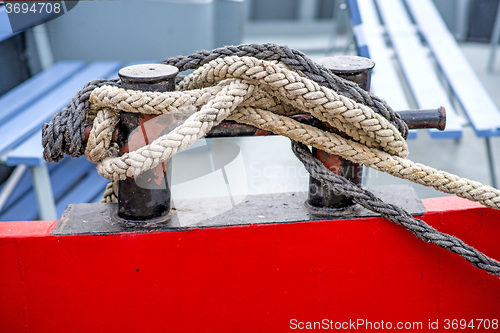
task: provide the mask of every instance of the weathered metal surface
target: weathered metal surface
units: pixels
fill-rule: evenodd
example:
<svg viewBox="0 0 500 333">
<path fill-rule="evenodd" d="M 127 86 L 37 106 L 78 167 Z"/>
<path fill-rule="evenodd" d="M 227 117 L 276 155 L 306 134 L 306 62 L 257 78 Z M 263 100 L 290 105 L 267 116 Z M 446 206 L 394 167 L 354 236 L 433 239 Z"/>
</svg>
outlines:
<svg viewBox="0 0 500 333">
<path fill-rule="evenodd" d="M 159 220 L 150 220 L 147 225 L 141 223 L 140 228 L 145 226 L 154 229 L 170 230 L 197 227 L 216 227 L 236 225 L 278 223 L 317 220 L 327 220 L 377 216 L 379 215 L 356 205 L 346 214 L 337 216 L 319 217 L 310 213 L 304 205 L 308 193 L 302 192 L 294 193 L 277 193 L 258 195 L 247 195 L 241 203 L 228 210 L 221 202 L 221 198 L 212 198 L 175 200 L 170 214 L 170 218 L 166 223 Z M 124 224 L 122 219 L 116 217 L 117 204 L 75 204 L 68 207 L 53 234 L 57 235 L 72 234 L 97 234 L 118 232 L 137 231 L 132 225 Z M 406 185 L 392 185 L 369 188 L 385 201 L 402 207 L 414 215 L 421 215 L 425 213 L 424 207 L 412 188 Z"/>
<path fill-rule="evenodd" d="M 274 133 L 259 129 L 250 125 L 240 124 L 236 122 L 232 121 L 223 121 L 218 125 L 214 126 L 205 136 L 206 138 L 227 137 L 250 136 L 258 136 L 275 135 Z"/>
<path fill-rule="evenodd" d="M 371 78 L 371 72 L 375 65 L 375 63 L 372 59 L 356 56 L 336 56 L 332 57 L 327 57 L 319 59 L 317 63 L 331 70 L 335 74 L 343 78 L 356 83 L 365 90 L 370 90 Z"/>
<path fill-rule="evenodd" d="M 407 330 L 445 332 L 445 320 L 464 319 L 468 324 L 472 319 L 477 331 L 478 319 L 498 320 L 500 304 L 500 282 L 498 278 L 476 268 L 460 257 L 419 239 L 402 227 L 381 218 L 363 218 L 343 220 L 260 224 L 241 226 L 177 229 L 167 231 L 143 231 L 98 235 L 50 235 L 53 221 L 0 222 L 0 257 L 2 262 L 0 316 L 0 331 L 5 332 L 186 332 L 290 332 L 293 319 L 299 322 L 327 321 L 340 322 L 391 322 L 394 328 L 398 322 L 422 322 L 422 329 Z M 456 236 L 493 258 L 500 259 L 500 245 L 498 241 L 500 212 L 457 197 L 424 199 L 428 212 L 420 218 L 439 230 Z M 356 331 L 372 331 L 368 326 L 360 325 Z M 429 329 L 429 324 L 438 322 L 439 329 Z"/>
<path fill-rule="evenodd" d="M 398 112 L 402 119 L 407 125 L 409 129 L 415 129 L 434 128 L 440 130 L 444 130 L 446 125 L 446 113 L 445 109 L 442 105 L 441 107 L 434 109 L 430 109 L 408 110 Z"/>
<path fill-rule="evenodd" d="M 126 89 L 130 89 L 146 91 L 159 91 L 157 92 L 173 91 L 175 87 L 175 78 L 178 74 L 178 70 L 176 67 L 162 64 L 141 64 L 139 65 L 134 65 L 123 68 L 119 71 L 122 87 Z"/>
<path fill-rule="evenodd" d="M 171 173 L 171 161 L 160 164 L 155 168 L 144 172 L 136 177 L 127 179 L 119 182 L 118 205 L 118 216 L 123 219 L 137 222 L 128 222 L 140 224 L 144 221 L 161 217 L 167 217 L 170 209 L 170 191 L 168 178 Z M 117 139 L 121 154 L 137 149 L 149 143 L 158 137 L 170 131 L 173 120 L 173 115 L 163 115 L 159 116 L 125 112 L 121 112 Z M 170 91 L 174 89 L 175 78 L 179 70 L 175 67 L 161 64 L 148 64 L 125 67 L 119 71 L 122 88 L 149 91 Z"/>
<path fill-rule="evenodd" d="M 412 110 L 400 111 L 398 112 L 401 117 L 401 119 L 405 122 L 409 129 L 434 128 L 443 131 L 446 126 L 446 111 L 442 105 L 436 109 L 422 110 Z"/>
<path fill-rule="evenodd" d="M 320 59 L 317 63 L 331 70 L 334 74 L 356 83 L 364 90 L 370 90 L 371 71 L 375 64 L 372 60 L 365 58 L 354 56 L 338 56 Z M 353 205 L 352 200 L 344 196 L 335 194 L 327 185 L 311 177 L 310 176 L 309 186 L 308 207 L 311 207 L 311 211 L 322 215 L 327 214 L 335 210 L 343 210 Z M 362 181 L 362 166 L 358 164 L 345 159 L 337 155 L 333 155 L 312 147 L 312 153 L 316 157 L 331 171 L 346 178 L 355 184 L 361 185 Z M 348 137 L 344 133 L 343 137 Z"/>
</svg>

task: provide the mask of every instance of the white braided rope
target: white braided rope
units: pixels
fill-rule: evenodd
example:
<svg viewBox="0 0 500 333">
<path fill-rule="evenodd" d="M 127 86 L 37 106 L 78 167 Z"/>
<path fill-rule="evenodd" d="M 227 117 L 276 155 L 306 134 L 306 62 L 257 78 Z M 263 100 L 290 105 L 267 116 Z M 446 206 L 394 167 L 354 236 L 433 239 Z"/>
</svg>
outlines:
<svg viewBox="0 0 500 333">
<path fill-rule="evenodd" d="M 408 160 L 406 143 L 395 127 L 368 107 L 355 102 L 315 83 L 301 74 L 277 64 L 252 58 L 231 56 L 214 60 L 195 71 L 179 84 L 178 88 L 187 90 L 164 93 L 135 91 L 106 86 L 95 89 L 90 98 L 92 112 L 89 118 L 94 124 L 86 153 L 88 158 L 98 163 L 98 172 L 106 178 L 115 181 L 135 176 L 167 160 L 205 134 L 215 125 L 226 119 L 233 120 L 286 136 L 292 139 L 353 161 L 410 181 L 476 201 L 493 208 L 500 209 L 500 190 Z M 118 110 L 155 114 L 170 113 L 187 113 L 192 115 L 183 124 L 147 145 L 117 158 L 105 151 L 114 127 L 101 125 L 114 123 Z M 299 112 L 311 115 L 350 135 L 353 140 L 300 123 L 287 116 Z"/>
</svg>

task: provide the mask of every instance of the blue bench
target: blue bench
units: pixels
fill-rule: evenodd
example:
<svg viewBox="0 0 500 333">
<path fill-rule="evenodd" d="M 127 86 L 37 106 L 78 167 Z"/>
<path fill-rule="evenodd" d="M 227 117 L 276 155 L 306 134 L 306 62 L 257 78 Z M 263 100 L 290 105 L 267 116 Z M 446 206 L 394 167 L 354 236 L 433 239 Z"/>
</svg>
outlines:
<svg viewBox="0 0 500 333">
<path fill-rule="evenodd" d="M 348 5 L 359 55 L 371 58 L 376 62 L 372 82 L 372 91 L 383 98 L 397 110 L 412 108 L 433 108 L 444 105 L 447 113 L 447 125 L 445 131 L 430 130 L 430 137 L 460 139 L 462 135 L 462 127 L 468 123 L 472 126 L 477 136 L 485 139 L 488 161 L 490 169 L 492 186 L 497 186 L 490 140 L 491 136 L 500 136 L 500 112 L 486 91 L 449 31 L 431 0 L 348 0 Z"/>
<path fill-rule="evenodd" d="M 77 159 L 67 158 L 59 163 L 45 163 L 42 153 L 41 136 L 42 124 L 50 119 L 51 115 L 66 106 L 74 95 L 89 81 L 98 78 L 107 78 L 116 77 L 121 64 L 117 61 L 97 61 L 87 64 L 81 61 L 59 61 L 6 93 L 0 97 L 0 131 L 2 138 L 0 145 L 0 163 L 15 167 L 9 178 L 0 187 L 0 221 L 41 219 L 46 220 L 54 220 L 61 216 L 67 205 L 71 203 L 98 202 L 104 191 L 107 181 L 98 175 L 93 164 L 82 158 Z M 0 42 L 15 35 L 10 29 L 4 7 L 0 7 Z"/>
<path fill-rule="evenodd" d="M 3 186 L 3 206 L 0 212 L 0 220 L 8 220 L 55 219 L 60 216 L 69 202 L 93 202 L 105 189 L 106 180 L 98 176 L 93 165 L 82 158 L 66 161 L 57 166 L 48 166 L 43 159 L 41 141 L 41 125 L 50 119 L 51 115 L 65 107 L 76 92 L 82 88 L 85 83 L 96 78 L 115 77 L 121 64 L 116 61 L 98 61 L 87 64 L 77 61 L 61 61 L 0 97 L 0 130 L 5 138 L 0 144 L 0 154 L 2 162 L 10 166 L 16 166 L 15 170 Z M 31 175 L 22 175 L 29 167 Z"/>
</svg>

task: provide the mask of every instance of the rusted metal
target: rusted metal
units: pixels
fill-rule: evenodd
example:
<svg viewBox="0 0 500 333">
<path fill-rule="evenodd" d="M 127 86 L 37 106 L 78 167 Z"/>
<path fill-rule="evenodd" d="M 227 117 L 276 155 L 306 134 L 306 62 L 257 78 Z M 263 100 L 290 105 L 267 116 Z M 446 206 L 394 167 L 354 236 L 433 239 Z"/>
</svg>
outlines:
<svg viewBox="0 0 500 333">
<path fill-rule="evenodd" d="M 367 58 L 356 56 L 335 56 L 318 59 L 317 63 L 332 71 L 336 75 L 348 80 L 356 83 L 365 90 L 369 91 L 371 82 L 371 71 L 375 65 L 375 62 Z"/>
<path fill-rule="evenodd" d="M 159 165 L 155 168 L 148 170 L 133 178 L 129 178 L 119 182 L 118 197 L 118 216 L 130 223 L 140 225 L 148 220 L 164 218 L 170 212 L 170 192 L 168 176 L 171 172 L 171 161 Z M 158 137 L 169 132 L 172 126 L 173 120 L 173 115 L 163 115 L 159 116 L 125 112 L 120 112 L 120 119 L 117 140 L 121 154 L 134 150 L 149 143 Z M 119 71 L 122 88 L 146 91 L 173 91 L 175 83 L 175 78 L 178 72 L 176 67 L 160 64 L 140 65 L 125 67 Z"/>
<path fill-rule="evenodd" d="M 226 137 L 249 136 L 258 136 L 275 135 L 274 133 L 259 129 L 250 125 L 240 124 L 236 122 L 232 121 L 223 121 L 218 125 L 213 127 L 206 135 L 207 138 Z"/>
<path fill-rule="evenodd" d="M 274 133 L 251 126 L 250 125 L 240 124 L 233 121 L 222 121 L 219 125 L 215 126 L 206 134 L 205 138 L 226 137 L 251 136 L 259 136 L 276 135 Z M 300 122 L 323 129 L 326 129 L 326 127 L 322 122 L 310 115 L 305 114 L 303 115 L 295 115 L 291 116 L 291 118 Z"/>
<path fill-rule="evenodd" d="M 338 56 L 320 59 L 318 63 L 331 70 L 334 74 L 356 83 L 364 90 L 369 90 L 371 79 L 371 71 L 375 64 L 372 60 L 365 58 L 354 56 Z M 328 186 L 315 179 L 310 176 L 309 187 L 309 193 L 307 205 L 314 214 L 327 215 L 332 211 L 343 210 L 353 205 L 352 199 L 344 196 L 335 194 Z M 362 165 L 350 161 L 345 159 L 340 156 L 327 153 L 313 147 L 312 149 L 313 155 L 319 159 L 329 170 L 336 174 L 346 178 L 355 184 L 361 185 L 362 181 Z M 342 133 L 344 137 L 348 136 Z"/>
<path fill-rule="evenodd" d="M 398 112 L 402 119 L 407 125 L 409 129 L 415 129 L 434 128 L 440 130 L 444 130 L 446 123 L 446 113 L 445 109 L 442 105 L 441 107 L 434 109 L 416 110 L 412 110 L 400 111 Z"/>
</svg>

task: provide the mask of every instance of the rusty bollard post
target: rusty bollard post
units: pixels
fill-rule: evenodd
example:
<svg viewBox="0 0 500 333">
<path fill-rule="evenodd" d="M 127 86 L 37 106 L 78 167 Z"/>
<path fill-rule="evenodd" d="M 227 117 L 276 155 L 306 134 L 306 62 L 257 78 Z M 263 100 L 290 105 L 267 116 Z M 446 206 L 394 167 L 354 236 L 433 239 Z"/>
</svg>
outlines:
<svg viewBox="0 0 500 333">
<path fill-rule="evenodd" d="M 319 64 L 331 70 L 334 74 L 351 81 L 355 82 L 363 89 L 368 91 L 370 89 L 371 71 L 375 64 L 372 60 L 365 58 L 354 56 L 338 56 L 334 57 L 323 58 L 318 61 Z M 353 205 L 352 200 L 344 196 L 335 195 L 332 190 L 318 181 L 310 177 L 309 186 L 309 193 L 307 205 L 311 213 L 318 215 L 329 215 L 334 212 L 341 211 Z M 317 149 L 313 148 L 312 152 L 329 170 L 348 179 L 357 185 L 361 185 L 362 181 L 362 165 L 349 161 L 337 155 L 333 155 Z"/>
<path fill-rule="evenodd" d="M 170 189 L 168 179 L 171 172 L 171 161 L 159 165 L 155 168 L 148 170 L 133 178 L 129 178 L 119 182 L 118 197 L 118 216 L 133 225 L 140 225 L 149 220 L 158 220 L 165 219 L 170 210 Z M 118 128 L 118 142 L 120 155 L 150 143 L 159 136 L 169 132 L 173 121 L 173 115 L 149 115 L 137 113 L 121 112 L 120 121 Z M 123 68 L 119 72 L 122 88 L 146 91 L 157 91 L 162 92 L 173 91 L 175 86 L 175 79 L 178 72 L 177 67 L 161 64 L 148 64 L 144 65 L 136 65 Z"/>
</svg>

